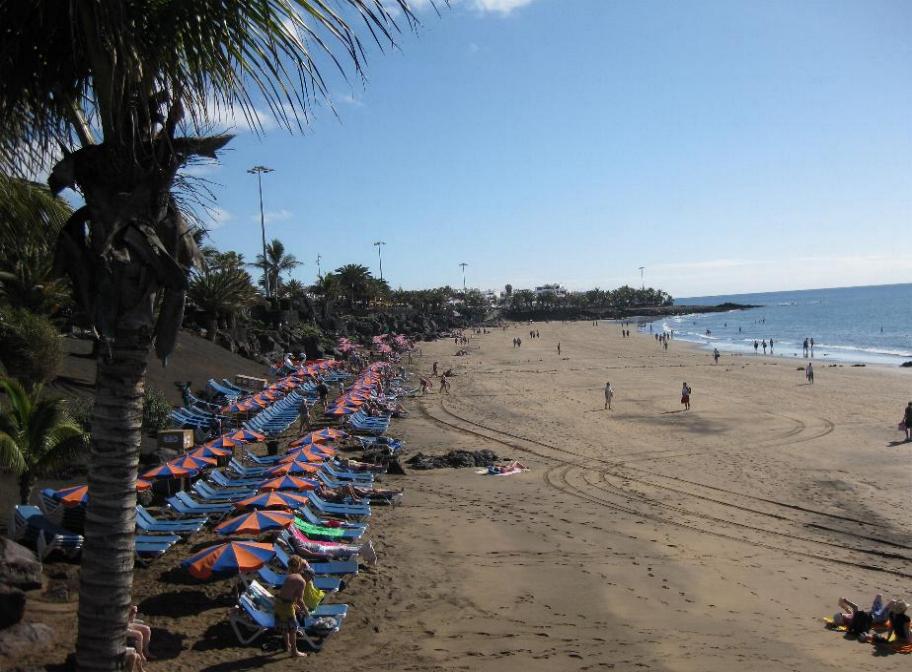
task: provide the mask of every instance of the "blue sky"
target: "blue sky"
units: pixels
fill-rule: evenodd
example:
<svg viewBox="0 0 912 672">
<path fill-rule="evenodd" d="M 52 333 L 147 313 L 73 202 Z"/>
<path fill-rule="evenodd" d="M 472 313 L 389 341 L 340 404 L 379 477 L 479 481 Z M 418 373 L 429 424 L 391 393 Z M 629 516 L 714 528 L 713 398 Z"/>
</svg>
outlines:
<svg viewBox="0 0 912 672">
<path fill-rule="evenodd" d="M 218 207 L 212 242 L 254 257 L 260 246 L 256 179 L 244 171 L 257 163 L 276 169 L 263 179 L 268 238 L 279 237 L 304 264 L 295 274 L 306 282 L 315 279 L 317 253 L 324 271 L 354 261 L 377 271 L 375 240 L 384 239 L 384 275 L 394 287 L 458 286 L 463 281 L 458 263 L 465 260 L 468 285 L 484 288 L 524 287 L 556 281 L 574 289 L 639 284 L 639 266 L 646 266 L 646 282 L 680 296 L 912 281 L 912 256 L 908 252 L 912 214 L 912 2 L 770 1 L 457 0 L 439 16 L 427 8 L 419 9 L 423 24 L 417 35 L 404 33 L 398 51 L 370 52 L 364 85 L 330 79 L 337 117 L 325 105 L 316 110 L 305 134 L 290 135 L 263 116 L 267 132 L 258 138 L 240 119 L 232 122 L 237 135 L 218 166 L 195 167 L 191 171 L 212 181 Z"/>
</svg>

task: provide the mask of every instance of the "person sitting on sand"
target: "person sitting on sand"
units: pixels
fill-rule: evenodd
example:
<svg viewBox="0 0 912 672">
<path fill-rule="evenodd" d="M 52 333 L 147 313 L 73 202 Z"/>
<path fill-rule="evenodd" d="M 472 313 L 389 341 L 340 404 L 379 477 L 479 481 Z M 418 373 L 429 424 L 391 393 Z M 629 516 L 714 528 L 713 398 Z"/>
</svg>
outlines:
<svg viewBox="0 0 912 672">
<path fill-rule="evenodd" d="M 893 600 L 883 607 L 886 614 L 886 620 L 890 621 L 889 631 L 884 635 L 875 635 L 872 640 L 878 644 L 892 643 L 893 644 L 903 645 L 912 642 L 912 636 L 910 636 L 910 618 L 907 612 L 909 606 L 905 601 L 899 600 Z"/>
<path fill-rule="evenodd" d="M 905 409 L 904 408 L 903 424 L 905 428 L 906 441 L 912 441 L 912 401 L 910 401 Z"/>
<path fill-rule="evenodd" d="M 614 391 L 609 380 L 606 384 L 604 389 L 605 399 L 605 410 L 611 410 L 611 405 L 614 395 Z"/>
<path fill-rule="evenodd" d="M 285 647 L 292 657 L 306 657 L 306 653 L 298 651 L 296 634 L 299 627 L 297 612 L 309 613 L 303 599 L 307 581 L 302 574 L 306 565 L 303 559 L 296 555 L 290 557 L 288 563 L 288 574 L 275 599 L 274 613 L 276 629 L 284 635 Z M 309 565 L 305 569 L 309 570 Z"/>
<path fill-rule="evenodd" d="M 495 474 L 499 474 L 510 473 L 518 471 L 526 471 L 529 469 L 524 465 L 515 460 L 505 465 L 490 465 L 488 468 L 488 474 L 494 475 Z"/>
<path fill-rule="evenodd" d="M 690 410 L 690 398 L 692 391 L 691 387 L 685 381 L 682 386 L 681 398 L 681 402 L 684 406 L 684 411 Z"/>
<path fill-rule="evenodd" d="M 151 639 L 151 631 L 150 627 L 141 621 L 137 620 L 138 608 L 136 605 L 131 605 L 128 615 L 127 634 L 128 639 L 135 639 L 139 645 L 135 647 L 142 655 L 145 660 L 151 659 L 149 647 Z"/>
</svg>

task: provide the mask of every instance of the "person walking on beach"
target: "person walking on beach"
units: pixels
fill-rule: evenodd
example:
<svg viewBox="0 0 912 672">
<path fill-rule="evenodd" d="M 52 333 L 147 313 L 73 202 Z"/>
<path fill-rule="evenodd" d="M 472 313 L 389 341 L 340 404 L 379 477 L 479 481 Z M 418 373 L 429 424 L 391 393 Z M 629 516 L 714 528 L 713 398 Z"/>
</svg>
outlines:
<svg viewBox="0 0 912 672">
<path fill-rule="evenodd" d="M 805 338 L 803 342 L 803 355 L 806 359 L 807 358 L 809 353 L 809 342 L 807 338 Z"/>
<path fill-rule="evenodd" d="M 815 343 L 814 338 L 810 338 L 810 357 L 814 358 L 814 353 Z"/>
<path fill-rule="evenodd" d="M 614 391 L 611 385 L 610 381 L 606 383 L 604 391 L 605 397 L 605 410 L 612 410 L 611 405 L 614 395 Z M 910 402 L 910 406 L 912 406 L 912 402 Z"/>
<path fill-rule="evenodd" d="M 440 377 L 440 384 L 439 393 L 443 393 L 450 394 L 450 385 L 446 372 Z"/>
<path fill-rule="evenodd" d="M 907 406 L 904 410 L 903 422 L 905 429 L 906 441 L 912 441 L 912 401 L 910 401 Z"/>
<path fill-rule="evenodd" d="M 433 364 L 433 376 L 436 377 L 438 376 L 438 363 L 436 360 Z"/>
<path fill-rule="evenodd" d="M 762 347 L 764 354 L 765 355 L 766 355 L 767 345 L 767 341 L 764 339 L 762 342 Z"/>
<path fill-rule="evenodd" d="M 716 364 L 717 365 L 720 358 L 720 354 L 717 348 L 714 348 L 713 354 L 714 364 Z"/>
<path fill-rule="evenodd" d="M 755 352 L 756 355 L 757 353 L 759 345 L 759 344 L 757 340 L 754 340 L 753 345 Z"/>
<path fill-rule="evenodd" d="M 562 343 L 558 342 L 557 347 L 557 352 L 560 357 L 561 354 L 561 344 Z"/>
<path fill-rule="evenodd" d="M 772 355 L 773 354 L 774 342 L 772 338 L 770 338 L 769 341 L 770 354 Z"/>
<path fill-rule="evenodd" d="M 808 384 L 814 384 L 814 371 L 811 363 L 809 362 L 806 367 L 805 371 Z"/>
<path fill-rule="evenodd" d="M 691 387 L 685 381 L 682 386 L 681 398 L 681 402 L 684 406 L 684 411 L 690 410 L 690 398 L 692 391 Z"/>
</svg>

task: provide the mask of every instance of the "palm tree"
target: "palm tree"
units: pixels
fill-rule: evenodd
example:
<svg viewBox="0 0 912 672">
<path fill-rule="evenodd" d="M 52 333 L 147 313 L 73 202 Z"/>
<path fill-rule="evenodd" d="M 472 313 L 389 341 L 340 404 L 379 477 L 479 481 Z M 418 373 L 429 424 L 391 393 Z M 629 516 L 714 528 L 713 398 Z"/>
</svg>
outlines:
<svg viewBox="0 0 912 672">
<path fill-rule="evenodd" d="M 68 300 L 69 294 L 65 284 L 53 272 L 54 249 L 59 231 L 72 213 L 70 206 L 61 198 L 54 196 L 47 187 L 30 181 L 0 174 L 0 293 L 10 305 L 43 314 L 52 314 Z"/>
<path fill-rule="evenodd" d="M 368 299 L 372 277 L 368 267 L 358 264 L 346 264 L 335 271 L 342 294 L 346 298 L 350 311 L 353 311 L 356 304 L 360 305 Z"/>
<path fill-rule="evenodd" d="M 215 340 L 220 319 L 227 318 L 233 324 L 238 314 L 246 309 L 256 301 L 258 296 L 249 275 L 244 269 L 241 255 L 234 253 L 220 256 L 222 263 L 207 264 L 203 271 L 193 272 L 188 289 L 188 299 L 207 315 L 209 319 L 208 335 L 211 341 Z"/>
<path fill-rule="evenodd" d="M 265 260 L 262 254 L 257 255 L 257 261 L 249 264 L 263 270 L 263 275 L 260 280 L 260 286 L 267 287 L 265 280 L 268 276 L 268 287 L 273 289 L 273 295 L 277 296 L 281 295 L 282 282 L 281 275 L 286 273 L 301 265 L 294 255 L 286 254 L 284 245 L 279 239 L 273 239 L 266 247 L 266 255 Z"/>
<path fill-rule="evenodd" d="M 215 157 L 231 136 L 183 137 L 178 131 L 205 133 L 211 107 L 240 109 L 252 125 L 263 128 L 255 108 L 267 107 L 282 126 L 299 131 L 315 97 L 325 96 L 327 89 L 310 44 L 341 66 L 334 53 L 340 49 L 359 72 L 364 49 L 345 17 L 364 19 L 373 38 L 392 42 L 396 27 L 390 4 L 412 25 L 408 1 L 342 0 L 343 13 L 309 0 L 224 0 L 216 3 L 181 0 L 94 0 L 90 2 L 0 2 L 0 26 L 7 26 L 0 56 L 0 173 L 23 174 L 47 163 L 57 147 L 66 148 L 48 180 L 54 194 L 68 187 L 78 189 L 85 202 L 62 229 L 58 242 L 62 269 L 71 279 L 76 300 L 102 337 L 97 368 L 93 437 L 88 479 L 89 499 L 82 556 L 76 662 L 81 670 L 115 670 L 122 666 L 134 564 L 135 486 L 141 436 L 141 414 L 147 360 L 152 347 L 164 362 L 173 349 L 181 322 L 190 269 L 200 263 L 198 247 L 172 193 L 178 170 L 194 157 Z"/>
<path fill-rule="evenodd" d="M 74 457 L 87 446 L 88 438 L 81 426 L 67 414 L 63 399 L 41 399 L 42 387 L 38 385 L 29 393 L 18 380 L 11 378 L 1 378 L 0 389 L 6 395 L 8 408 L 0 405 L 0 468 L 13 472 L 18 477 L 20 502 L 27 505 L 37 478 L 49 476 L 63 467 L 72 464 Z"/>
</svg>

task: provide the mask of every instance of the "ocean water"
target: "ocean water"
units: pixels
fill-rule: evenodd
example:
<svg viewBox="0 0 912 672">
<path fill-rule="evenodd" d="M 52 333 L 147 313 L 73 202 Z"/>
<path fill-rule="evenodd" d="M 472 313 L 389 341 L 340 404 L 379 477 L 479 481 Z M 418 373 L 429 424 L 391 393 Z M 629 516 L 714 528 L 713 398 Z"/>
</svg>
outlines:
<svg viewBox="0 0 912 672">
<path fill-rule="evenodd" d="M 661 328 L 675 331 L 675 338 L 701 344 L 710 349 L 717 348 L 721 351 L 753 353 L 753 340 L 774 339 L 774 355 L 792 358 L 802 358 L 802 344 L 805 338 L 815 340 L 814 359 L 847 363 L 869 363 L 895 365 L 912 359 L 912 284 L 889 285 L 675 299 L 676 303 L 684 305 L 707 305 L 731 302 L 762 306 L 754 309 L 711 314 L 697 314 L 663 319 Z"/>
</svg>

